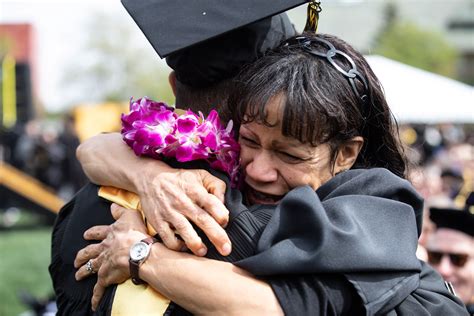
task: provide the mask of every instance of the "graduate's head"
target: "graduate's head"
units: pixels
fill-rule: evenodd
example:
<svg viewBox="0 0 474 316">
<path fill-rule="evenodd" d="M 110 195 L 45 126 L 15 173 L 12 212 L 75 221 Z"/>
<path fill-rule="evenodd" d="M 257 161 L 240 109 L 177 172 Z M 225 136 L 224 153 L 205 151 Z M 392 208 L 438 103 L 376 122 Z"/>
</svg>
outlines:
<svg viewBox="0 0 474 316">
<path fill-rule="evenodd" d="M 242 69 L 246 65 L 254 61 L 268 50 L 276 47 L 284 40 L 294 35 L 295 31 L 286 14 L 281 14 L 241 27 L 224 34 L 180 50 L 170 55 L 166 59 L 169 66 L 174 70 L 170 75 L 170 83 L 175 93 L 177 107 L 188 108 L 208 114 L 211 109 L 218 110 L 225 105 L 233 87 L 232 80 Z"/>
<path fill-rule="evenodd" d="M 207 116 L 212 109 L 213 109 L 219 112 L 221 107 L 226 105 L 228 97 L 232 90 L 232 78 L 225 79 L 206 87 L 199 87 L 197 88 L 183 83 L 176 78 L 176 74 L 174 71 L 169 74 L 169 82 L 175 96 L 175 107 L 182 109 L 190 109 L 196 112 L 200 111 Z"/>
<path fill-rule="evenodd" d="M 288 17 L 284 12 L 307 1 L 303 0 L 288 0 L 276 2 L 272 0 L 258 1 L 249 0 L 212 2 L 208 1 L 150 1 L 120 0 L 161 58 L 166 58 L 166 62 L 173 70 L 170 76 L 170 82 L 176 97 L 176 106 L 186 109 L 190 108 L 195 111 L 201 111 L 206 114 L 212 109 L 224 105 L 228 98 L 231 79 L 248 63 L 252 62 L 269 49 L 275 48 L 282 41 L 294 35 L 295 30 Z"/>
<path fill-rule="evenodd" d="M 273 195 L 280 195 L 296 185 L 308 184 L 316 188 L 339 172 L 352 168 L 384 167 L 403 177 L 405 173 L 405 161 L 396 133 L 397 129 L 384 96 L 380 83 L 361 54 L 342 40 L 330 35 L 316 35 L 307 33 L 290 39 L 246 68 L 238 78 L 235 91 L 228 102 L 230 111 L 240 130 L 242 144 L 242 164 L 249 183 L 256 190 Z M 264 189 L 261 185 L 257 189 L 257 183 L 269 183 L 279 177 L 284 184 L 280 189 Z M 306 182 L 291 180 L 297 177 L 296 167 L 301 167 L 301 178 L 307 178 Z M 268 146 L 263 152 L 266 156 L 258 156 L 257 149 L 263 149 L 265 141 Z M 283 169 L 290 170 L 291 175 L 282 175 Z M 282 166 L 271 169 L 271 165 L 277 162 Z M 250 142 L 246 143 L 250 135 Z"/>
</svg>

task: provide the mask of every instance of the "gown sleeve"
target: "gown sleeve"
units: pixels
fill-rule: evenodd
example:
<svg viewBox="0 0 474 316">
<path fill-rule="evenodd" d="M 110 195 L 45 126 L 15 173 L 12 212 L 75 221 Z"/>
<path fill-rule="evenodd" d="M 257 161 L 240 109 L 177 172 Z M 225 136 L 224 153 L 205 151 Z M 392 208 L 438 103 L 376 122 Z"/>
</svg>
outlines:
<svg viewBox="0 0 474 316">
<path fill-rule="evenodd" d="M 56 295 L 56 299 L 58 310 L 57 315 L 93 315 L 91 308 L 91 300 L 93 288 L 97 280 L 97 276 L 95 275 L 80 281 L 75 281 L 75 274 L 77 270 L 74 266 L 74 261 L 77 251 L 94 242 L 86 241 L 83 237 L 83 233 L 92 226 L 97 225 L 110 225 L 114 220 L 110 212 L 110 204 L 97 196 L 98 188 L 96 185 L 89 183 L 81 189 L 71 201 L 64 205 L 59 213 L 53 228 L 52 237 L 51 262 L 49 266 L 49 270 Z M 107 289 L 101 302 L 101 306 L 106 307 L 113 297 L 115 285 Z"/>
<path fill-rule="evenodd" d="M 286 316 L 287 315 L 364 315 L 361 300 L 354 289 L 342 275 L 332 274 L 319 275 L 315 274 L 309 275 L 271 277 L 266 280 L 271 286 Z"/>
</svg>

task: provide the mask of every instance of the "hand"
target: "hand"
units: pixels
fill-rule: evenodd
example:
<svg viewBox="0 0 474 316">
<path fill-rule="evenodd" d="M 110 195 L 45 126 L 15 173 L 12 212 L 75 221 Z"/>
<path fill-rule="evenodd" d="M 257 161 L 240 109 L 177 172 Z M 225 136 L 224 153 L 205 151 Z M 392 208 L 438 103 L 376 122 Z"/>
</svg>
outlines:
<svg viewBox="0 0 474 316">
<path fill-rule="evenodd" d="M 167 247 L 174 250 L 182 250 L 184 243 L 175 237 L 175 230 L 184 241 L 189 249 L 198 255 L 205 255 L 206 249 L 190 223 L 190 221 L 196 224 L 223 255 L 229 254 L 231 250 L 230 241 L 223 229 L 228 221 L 228 211 L 223 204 L 225 189 L 225 183 L 204 170 L 185 170 L 173 169 L 161 161 L 157 161 L 151 158 L 137 157 L 123 141 L 120 133 L 98 135 L 87 140 L 78 147 L 77 156 L 85 172 L 94 183 L 119 187 L 139 194 L 143 210 L 149 222 L 156 230 Z"/>
<path fill-rule="evenodd" d="M 106 238 L 100 244 L 101 253 L 93 260 L 93 266 L 97 273 L 98 279 L 93 291 L 93 296 L 91 301 L 94 312 L 107 287 L 113 284 L 119 284 L 130 278 L 129 263 L 129 251 L 131 246 L 135 243 L 149 236 L 144 233 L 146 229 L 143 223 L 140 213 L 134 210 L 125 209 L 113 203 L 111 207 L 112 214 L 116 222 L 109 227 L 109 231 Z M 103 237 L 103 229 L 94 227 L 85 232 L 85 238 L 96 238 L 97 234 Z M 80 279 L 91 274 L 83 268 L 82 266 L 76 274 L 76 279 Z M 86 260 L 86 256 L 87 251 L 83 251 L 87 247 L 80 251 L 83 252 L 76 257 L 77 264 Z M 93 253 L 96 249 L 92 249 L 89 253 Z"/>
<path fill-rule="evenodd" d="M 204 256 L 208 250 L 192 226 L 190 221 L 196 224 L 206 235 L 222 255 L 228 255 L 231 251 L 231 243 L 224 229 L 228 222 L 229 213 L 223 203 L 226 185 L 223 181 L 213 176 L 205 170 L 193 170 L 175 169 L 170 172 L 161 173 L 156 176 L 145 172 L 139 191 L 142 208 L 148 221 L 157 232 L 165 245 L 172 250 L 182 250 L 183 242 L 175 237 L 175 229 L 188 248 L 195 254 L 199 256 Z M 153 181 L 147 181 L 151 176 Z"/>
<path fill-rule="evenodd" d="M 80 280 L 90 276 L 91 272 L 87 270 L 85 265 L 89 260 L 93 260 L 91 262 L 94 273 L 98 271 L 102 265 L 103 258 L 105 257 L 101 254 L 106 251 L 111 240 L 118 231 L 136 231 L 146 234 L 146 228 L 139 212 L 134 210 L 129 210 L 112 203 L 111 208 L 112 216 L 116 219 L 115 223 L 109 226 L 95 226 L 87 230 L 84 234 L 84 238 L 87 240 L 101 240 L 101 243 L 88 245 L 77 253 L 74 263 L 75 268 L 79 268 L 75 275 L 77 280 Z"/>
<path fill-rule="evenodd" d="M 137 242 L 150 236 L 136 231 L 116 231 L 113 237 L 108 240 L 106 250 L 100 255 L 101 259 L 101 265 L 97 273 L 98 278 L 93 290 L 93 296 L 91 300 L 92 308 L 95 311 L 107 287 L 114 284 L 120 284 L 130 278 L 129 261 L 129 251 L 131 246 Z"/>
</svg>

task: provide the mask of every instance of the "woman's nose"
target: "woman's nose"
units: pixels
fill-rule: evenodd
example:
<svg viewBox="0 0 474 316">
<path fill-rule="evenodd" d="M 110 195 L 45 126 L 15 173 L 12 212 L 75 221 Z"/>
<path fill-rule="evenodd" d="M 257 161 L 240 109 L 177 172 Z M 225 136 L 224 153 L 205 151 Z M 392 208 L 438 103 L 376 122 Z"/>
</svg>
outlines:
<svg viewBox="0 0 474 316">
<path fill-rule="evenodd" d="M 258 182 L 264 183 L 273 182 L 278 179 L 278 172 L 274 165 L 273 159 L 269 153 L 265 151 L 260 152 L 255 154 L 253 158 L 247 165 L 245 169 L 246 176 L 251 178 L 253 181 Z"/>
</svg>

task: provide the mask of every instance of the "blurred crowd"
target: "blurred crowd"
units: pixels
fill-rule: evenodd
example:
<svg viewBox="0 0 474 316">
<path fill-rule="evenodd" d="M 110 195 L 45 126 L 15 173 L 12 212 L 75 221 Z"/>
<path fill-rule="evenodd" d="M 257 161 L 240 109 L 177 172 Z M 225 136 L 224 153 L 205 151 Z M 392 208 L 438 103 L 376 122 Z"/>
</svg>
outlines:
<svg viewBox="0 0 474 316">
<path fill-rule="evenodd" d="M 412 164 L 410 178 L 420 194 L 424 197 L 426 204 L 442 200 L 450 201 L 460 206 L 464 203 L 466 193 L 472 191 L 473 187 L 474 167 L 474 126 L 464 126 L 449 124 L 435 125 L 407 125 L 401 126 L 400 131 L 403 142 L 410 147 L 407 153 Z"/>
<path fill-rule="evenodd" d="M 426 261 L 435 268 L 448 283 L 467 306 L 470 312 L 474 314 L 474 163 L 474 126 L 459 126 L 451 124 L 444 124 L 439 126 L 405 125 L 400 128 L 402 140 L 409 146 L 408 155 L 413 164 L 410 170 L 409 178 L 425 200 L 424 209 L 423 229 L 419 242 L 417 254 L 420 259 Z"/>
<path fill-rule="evenodd" d="M 70 199 L 74 193 L 82 187 L 86 182 L 86 178 L 75 156 L 75 150 L 79 144 L 79 140 L 75 131 L 74 120 L 72 116 L 65 116 L 59 123 L 36 120 L 31 120 L 24 124 L 19 124 L 11 129 L 1 131 L 0 152 L 0 158 L 14 167 L 33 177 L 45 185 L 51 188 L 58 196 L 64 200 Z"/>
<path fill-rule="evenodd" d="M 427 237 L 434 228 L 429 218 L 429 209 L 433 207 L 456 208 L 462 209 L 470 192 L 474 191 L 474 125 L 463 126 L 451 124 L 436 125 L 402 125 L 399 130 L 403 142 L 408 145 L 407 154 L 411 163 L 409 170 L 409 178 L 417 190 L 425 200 L 424 222 L 423 233 L 420 242 L 423 246 Z"/>
</svg>

